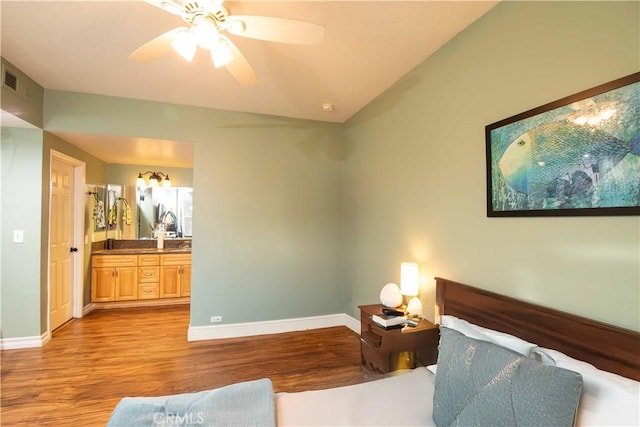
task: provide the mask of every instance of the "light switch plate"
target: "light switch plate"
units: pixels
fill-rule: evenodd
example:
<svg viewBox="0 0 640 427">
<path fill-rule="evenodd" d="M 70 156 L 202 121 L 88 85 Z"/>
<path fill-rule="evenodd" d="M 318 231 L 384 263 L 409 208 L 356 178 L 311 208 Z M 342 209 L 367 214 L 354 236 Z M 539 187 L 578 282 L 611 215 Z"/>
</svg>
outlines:
<svg viewBox="0 0 640 427">
<path fill-rule="evenodd" d="M 24 241 L 24 231 L 22 230 L 14 230 L 13 233 L 13 242 L 16 243 L 23 243 Z"/>
</svg>

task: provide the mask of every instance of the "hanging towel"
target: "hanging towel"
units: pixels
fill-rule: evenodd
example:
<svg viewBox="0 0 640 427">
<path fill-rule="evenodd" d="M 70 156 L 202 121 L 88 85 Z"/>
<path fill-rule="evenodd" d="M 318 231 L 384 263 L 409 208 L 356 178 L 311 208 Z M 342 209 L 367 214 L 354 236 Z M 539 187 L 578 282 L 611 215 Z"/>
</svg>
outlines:
<svg viewBox="0 0 640 427">
<path fill-rule="evenodd" d="M 96 199 L 94 207 L 93 216 L 95 222 L 95 226 L 97 229 L 101 229 L 105 227 L 105 222 L 104 203 L 96 195 Z"/>
<path fill-rule="evenodd" d="M 109 210 L 108 223 L 111 229 L 112 226 L 115 227 L 117 223 L 117 199 L 116 201 L 115 199 L 113 204 Z"/>
<path fill-rule="evenodd" d="M 126 225 L 131 225 L 133 222 L 133 217 L 131 209 L 126 199 L 122 198 L 119 200 L 122 200 L 123 204 L 123 220 L 125 224 Z"/>
</svg>

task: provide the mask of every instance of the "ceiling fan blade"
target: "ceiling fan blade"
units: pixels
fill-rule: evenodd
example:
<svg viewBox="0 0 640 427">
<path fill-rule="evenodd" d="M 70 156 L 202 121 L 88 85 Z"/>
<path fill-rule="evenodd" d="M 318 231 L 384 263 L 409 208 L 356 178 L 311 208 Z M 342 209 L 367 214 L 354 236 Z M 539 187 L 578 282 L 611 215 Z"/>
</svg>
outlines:
<svg viewBox="0 0 640 427">
<path fill-rule="evenodd" d="M 161 9 L 175 15 L 181 16 L 184 12 L 182 6 L 171 0 L 141 0 L 144 2 L 151 5 Z"/>
<path fill-rule="evenodd" d="M 185 27 L 178 27 L 174 29 L 162 34 L 146 43 L 137 49 L 129 55 L 129 59 L 135 62 L 146 62 L 167 54 L 173 50 L 171 44 L 179 33 L 188 29 Z"/>
<path fill-rule="evenodd" d="M 233 60 L 226 64 L 225 67 L 239 83 L 245 86 L 250 86 L 257 83 L 257 77 L 252 67 L 238 48 L 225 36 L 221 34 L 221 40 L 227 47 L 233 57 Z"/>
<path fill-rule="evenodd" d="M 241 15 L 232 15 L 227 18 L 227 30 L 234 35 L 275 42 L 308 45 L 321 44 L 324 37 L 325 28 L 320 25 L 303 21 L 272 17 Z"/>
</svg>

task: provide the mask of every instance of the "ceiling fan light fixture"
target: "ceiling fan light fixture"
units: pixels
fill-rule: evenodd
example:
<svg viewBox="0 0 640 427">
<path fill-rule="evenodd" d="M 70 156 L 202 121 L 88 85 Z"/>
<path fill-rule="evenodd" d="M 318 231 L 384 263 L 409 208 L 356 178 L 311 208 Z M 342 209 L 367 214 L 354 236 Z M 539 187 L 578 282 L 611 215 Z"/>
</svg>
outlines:
<svg viewBox="0 0 640 427">
<path fill-rule="evenodd" d="M 224 0 L 143 0 L 180 17 L 186 25 L 175 28 L 156 37 L 144 44 L 128 56 L 131 60 L 137 62 L 145 62 L 167 54 L 174 50 L 190 63 L 193 59 L 199 46 L 209 51 L 213 64 L 216 68 L 224 66 L 234 79 L 243 86 L 255 85 L 258 80 L 254 70 L 241 51 L 222 31 L 248 38 L 272 42 L 302 45 L 323 43 L 325 27 L 313 23 L 291 19 L 263 16 L 241 15 L 232 15 L 222 4 Z"/>
<path fill-rule="evenodd" d="M 233 56 L 226 44 L 219 38 L 218 42 L 213 45 L 210 51 L 212 61 L 215 67 L 218 68 L 227 64 L 233 60 Z"/>
<path fill-rule="evenodd" d="M 181 31 L 176 37 L 171 44 L 172 48 L 186 60 L 186 61 L 191 62 L 195 56 L 197 45 L 193 35 L 190 31 Z"/>
<path fill-rule="evenodd" d="M 215 25 L 203 16 L 199 16 L 194 22 L 193 29 L 193 33 L 198 44 L 201 47 L 206 50 L 210 50 L 219 38 L 219 33 Z"/>
</svg>

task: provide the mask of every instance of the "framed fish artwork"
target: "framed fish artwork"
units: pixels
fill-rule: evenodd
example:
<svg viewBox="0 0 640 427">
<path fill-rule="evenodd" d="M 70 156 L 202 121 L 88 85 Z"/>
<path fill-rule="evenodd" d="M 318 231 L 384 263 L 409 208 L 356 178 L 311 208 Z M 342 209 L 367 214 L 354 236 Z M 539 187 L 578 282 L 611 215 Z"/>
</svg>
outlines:
<svg viewBox="0 0 640 427">
<path fill-rule="evenodd" d="M 535 216 L 640 215 L 640 72 L 638 72 L 486 126 L 487 196 L 487 217 Z"/>
</svg>

